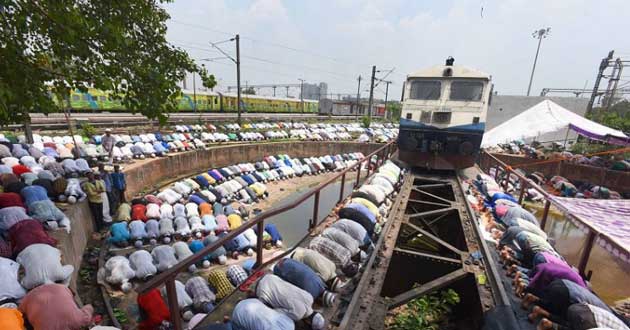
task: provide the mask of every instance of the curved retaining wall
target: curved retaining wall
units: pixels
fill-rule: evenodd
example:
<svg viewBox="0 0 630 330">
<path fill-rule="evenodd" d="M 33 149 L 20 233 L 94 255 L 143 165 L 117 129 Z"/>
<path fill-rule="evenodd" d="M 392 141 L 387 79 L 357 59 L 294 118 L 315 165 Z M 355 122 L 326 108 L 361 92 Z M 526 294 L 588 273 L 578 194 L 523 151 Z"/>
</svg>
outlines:
<svg viewBox="0 0 630 330">
<path fill-rule="evenodd" d="M 146 160 L 132 164 L 123 170 L 126 175 L 127 185 L 126 195 L 128 199 L 140 193 L 145 193 L 159 188 L 166 182 L 199 173 L 213 167 L 221 167 L 244 162 L 257 161 L 268 155 L 287 154 L 292 157 L 302 157 L 319 156 L 327 154 L 340 154 L 354 152 L 361 152 L 366 155 L 378 149 L 383 144 L 368 143 L 325 141 L 318 142 L 313 141 L 256 143 L 239 145 L 217 146 L 205 149 L 174 154 L 166 157 Z"/>
<path fill-rule="evenodd" d="M 221 167 L 253 160 L 259 160 L 268 155 L 288 154 L 292 157 L 304 157 L 329 154 L 340 154 L 354 152 L 361 152 L 366 155 L 378 149 L 383 144 L 369 143 L 343 142 L 318 142 L 306 141 L 304 142 L 286 142 L 258 143 L 239 145 L 219 146 L 201 150 L 197 150 L 170 155 L 167 157 L 143 160 L 127 166 L 124 170 L 127 177 L 127 189 L 126 193 L 128 197 L 136 195 L 140 193 L 154 190 L 171 180 L 196 174 L 211 167 Z M 70 218 L 72 229 L 70 235 L 61 229 L 50 234 L 60 242 L 57 247 L 62 253 L 62 260 L 64 264 L 72 264 L 75 268 L 70 287 L 75 291 L 78 273 L 89 238 L 94 231 L 91 213 L 86 201 L 73 205 L 69 205 L 63 211 Z"/>
<path fill-rule="evenodd" d="M 626 192 L 630 192 L 630 172 L 617 171 L 604 168 L 587 165 L 575 164 L 563 161 L 530 165 L 529 164 L 542 162 L 539 160 L 516 155 L 492 153 L 496 157 L 512 167 L 517 168 L 521 165 L 528 165 L 524 169 L 528 172 L 538 171 L 549 177 L 556 175 L 562 176 L 571 181 L 578 181 L 589 182 L 593 184 L 604 186 L 621 193 Z"/>
</svg>

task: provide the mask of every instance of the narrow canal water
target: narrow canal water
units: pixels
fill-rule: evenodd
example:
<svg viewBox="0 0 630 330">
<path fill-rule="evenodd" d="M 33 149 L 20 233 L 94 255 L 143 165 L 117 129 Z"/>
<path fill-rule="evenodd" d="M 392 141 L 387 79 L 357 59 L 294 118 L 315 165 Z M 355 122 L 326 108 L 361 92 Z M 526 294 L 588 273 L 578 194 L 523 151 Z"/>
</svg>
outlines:
<svg viewBox="0 0 630 330">
<path fill-rule="evenodd" d="M 291 247 L 297 243 L 303 236 L 307 234 L 309 221 L 313 215 L 314 195 L 307 200 L 293 209 L 270 218 L 269 222 L 275 224 L 282 234 L 284 243 L 287 248 Z M 329 185 L 320 192 L 319 208 L 318 213 L 318 222 L 324 219 L 337 204 L 341 185 L 341 180 Z M 294 201 L 307 193 L 317 185 L 300 188 L 288 198 L 278 204 L 278 206 L 285 205 Z M 344 198 L 350 195 L 352 191 L 354 180 L 347 179 L 344 190 Z"/>
<path fill-rule="evenodd" d="M 630 265 L 621 261 L 599 245 L 595 244 L 591 252 L 588 264 L 587 263 L 586 272 L 592 271 L 591 283 L 596 293 L 606 302 L 611 304 L 616 301 L 630 297 Z M 550 212 L 547 224 L 545 230 L 555 242 L 554 248 L 572 265 L 577 266 L 586 241 L 586 234 L 571 222 L 558 212 Z M 537 206 L 528 205 L 530 210 L 540 219 L 542 215 L 542 206 Z"/>
</svg>

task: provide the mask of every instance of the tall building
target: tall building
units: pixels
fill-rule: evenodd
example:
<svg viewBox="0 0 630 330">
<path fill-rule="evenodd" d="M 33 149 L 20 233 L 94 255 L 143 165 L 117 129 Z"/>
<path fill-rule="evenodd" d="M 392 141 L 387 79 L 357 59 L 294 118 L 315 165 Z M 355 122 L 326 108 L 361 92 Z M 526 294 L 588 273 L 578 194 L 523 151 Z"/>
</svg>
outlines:
<svg viewBox="0 0 630 330">
<path fill-rule="evenodd" d="M 306 99 L 315 100 L 319 100 L 326 97 L 327 91 L 327 84 L 323 82 L 317 84 L 303 83 L 303 98 Z"/>
</svg>

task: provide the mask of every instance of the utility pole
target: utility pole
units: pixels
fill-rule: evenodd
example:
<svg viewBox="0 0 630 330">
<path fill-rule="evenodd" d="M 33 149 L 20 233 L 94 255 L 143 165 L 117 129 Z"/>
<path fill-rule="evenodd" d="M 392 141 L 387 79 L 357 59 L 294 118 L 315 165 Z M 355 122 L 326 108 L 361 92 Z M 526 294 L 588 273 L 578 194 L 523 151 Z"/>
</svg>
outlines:
<svg viewBox="0 0 630 330">
<path fill-rule="evenodd" d="M 358 117 L 360 106 L 360 87 L 362 78 L 360 74 L 357 80 L 358 80 L 357 94 L 356 101 L 356 110 L 355 115 L 358 121 Z"/>
<path fill-rule="evenodd" d="M 374 85 L 376 69 L 376 68 L 375 64 L 372 68 L 371 83 L 369 99 L 368 106 L 368 110 L 367 108 L 368 113 L 368 117 L 370 120 L 371 122 L 372 111 L 373 97 Z"/>
<path fill-rule="evenodd" d="M 599 66 L 598 70 L 598 74 L 594 84 L 593 90 L 586 110 L 585 117 L 587 117 L 592 111 L 596 97 L 598 96 L 598 89 L 604 72 L 609 65 L 610 60 L 612 59 L 614 54 L 614 50 L 611 50 L 608 54 L 608 56 L 602 59 Z"/>
<path fill-rule="evenodd" d="M 240 38 L 239 34 L 236 34 L 235 38 L 236 46 L 236 55 L 237 77 L 237 124 L 241 126 L 241 104 L 242 102 L 241 98 L 240 75 Z"/>
<path fill-rule="evenodd" d="M 547 29 L 543 28 L 536 31 L 531 35 L 535 38 L 538 38 L 538 44 L 536 53 L 533 65 L 529 83 L 527 92 L 527 96 L 531 95 L 530 94 L 532 84 L 535 70 L 542 40 L 542 39 L 547 37 L 548 36 L 550 32 L 550 28 L 548 27 Z"/>
<path fill-rule="evenodd" d="M 240 126 L 241 122 L 241 102 L 242 104 L 241 96 L 240 73 L 240 38 L 239 34 L 236 34 L 235 37 L 227 40 L 215 43 L 210 42 L 210 44 L 220 52 L 227 58 L 228 58 L 236 64 L 237 72 L 237 111 L 238 113 L 237 122 Z M 219 47 L 217 45 L 221 43 L 228 42 L 232 42 L 230 41 L 235 41 L 236 45 L 236 59 L 229 54 L 224 51 Z M 211 61 L 215 59 L 203 59 L 206 61 Z M 228 86 L 228 91 L 230 90 Z"/>
<path fill-rule="evenodd" d="M 298 78 L 298 79 L 300 82 L 300 96 L 301 108 L 301 112 L 304 113 L 304 104 L 303 93 L 303 89 L 304 79 Z"/>
<path fill-rule="evenodd" d="M 196 90 L 196 75 L 194 71 L 192 72 L 193 76 L 193 112 L 196 112 L 197 110 Z"/>
<path fill-rule="evenodd" d="M 388 116 L 387 104 L 388 100 L 388 88 L 391 81 L 385 81 L 386 85 L 385 100 L 385 111 L 384 116 L 386 120 Z"/>
</svg>

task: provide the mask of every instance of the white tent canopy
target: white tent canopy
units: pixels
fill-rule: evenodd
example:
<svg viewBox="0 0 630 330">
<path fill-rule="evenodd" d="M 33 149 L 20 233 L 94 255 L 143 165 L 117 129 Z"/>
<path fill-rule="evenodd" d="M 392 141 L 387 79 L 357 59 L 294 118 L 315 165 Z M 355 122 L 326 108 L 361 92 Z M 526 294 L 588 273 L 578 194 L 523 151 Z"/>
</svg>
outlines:
<svg viewBox="0 0 630 330">
<path fill-rule="evenodd" d="M 586 136 L 592 139 L 604 141 L 615 144 L 627 145 L 630 140 L 622 131 L 616 130 L 594 122 L 566 109 L 550 100 L 545 100 L 523 112 L 518 115 L 486 132 L 483 137 L 482 143 L 481 147 L 488 147 L 503 143 L 508 143 L 515 140 L 532 138 L 546 133 L 555 132 L 569 128 L 577 132 L 578 134 Z"/>
</svg>

